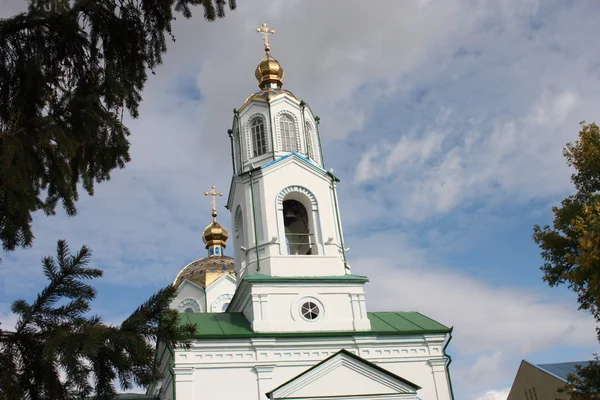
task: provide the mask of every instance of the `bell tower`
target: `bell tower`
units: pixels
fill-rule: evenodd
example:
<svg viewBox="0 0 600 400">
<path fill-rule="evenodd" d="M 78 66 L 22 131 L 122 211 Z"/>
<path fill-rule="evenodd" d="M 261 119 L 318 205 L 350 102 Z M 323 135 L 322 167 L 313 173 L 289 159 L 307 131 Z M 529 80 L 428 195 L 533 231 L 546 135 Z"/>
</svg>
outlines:
<svg viewBox="0 0 600 400">
<path fill-rule="evenodd" d="M 232 146 L 233 175 L 227 206 L 232 214 L 234 249 L 238 287 L 229 311 L 243 311 L 256 332 L 334 330 L 365 330 L 371 327 L 367 318 L 363 286 L 368 278 L 352 275 L 346 260 L 341 219 L 338 206 L 336 186 L 339 181 L 324 165 L 319 130 L 319 121 L 308 105 L 283 88 L 284 68 L 270 53 L 269 35 L 276 32 L 265 24 L 255 30 L 263 35 L 265 55 L 256 67 L 255 74 L 260 90 L 249 96 L 241 107 L 234 111 L 233 127 L 229 132 Z M 337 315 L 326 310 L 334 308 Z"/>
</svg>

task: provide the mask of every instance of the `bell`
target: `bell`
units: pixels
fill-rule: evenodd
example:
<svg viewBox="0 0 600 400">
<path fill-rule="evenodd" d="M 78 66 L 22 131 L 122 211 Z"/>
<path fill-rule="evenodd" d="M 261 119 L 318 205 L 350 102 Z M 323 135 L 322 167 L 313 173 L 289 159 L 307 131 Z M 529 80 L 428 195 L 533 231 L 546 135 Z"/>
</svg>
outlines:
<svg viewBox="0 0 600 400">
<path fill-rule="evenodd" d="M 297 217 L 295 213 L 291 210 L 286 210 L 284 213 L 284 224 L 287 228 L 289 226 L 297 220 Z"/>
</svg>

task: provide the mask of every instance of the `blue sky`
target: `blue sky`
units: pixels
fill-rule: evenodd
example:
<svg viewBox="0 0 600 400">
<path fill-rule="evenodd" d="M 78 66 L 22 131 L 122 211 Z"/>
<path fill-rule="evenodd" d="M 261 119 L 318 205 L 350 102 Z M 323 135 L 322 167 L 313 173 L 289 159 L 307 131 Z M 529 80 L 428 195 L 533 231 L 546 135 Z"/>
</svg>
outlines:
<svg viewBox="0 0 600 400">
<path fill-rule="evenodd" d="M 199 13 L 190 21 L 178 19 L 164 64 L 149 79 L 139 120 L 131 121 L 132 162 L 123 170 L 115 171 L 110 182 L 99 185 L 93 198 L 82 194 L 77 217 L 35 215 L 36 244 L 31 248 L 5 254 L 0 274 L 0 319 L 10 322 L 9 303 L 17 297 L 31 298 L 44 284 L 40 258 L 54 253 L 57 239 L 67 239 L 74 250 L 85 244 L 94 250 L 93 264 L 105 270 L 94 309 L 110 321 L 119 321 L 156 289 L 171 282 L 183 265 L 206 254 L 199 234 L 210 221 L 210 201 L 202 194 L 214 184 L 225 193 L 229 186 L 231 167 L 227 129 L 231 126 L 232 111 L 257 89 L 253 70 L 262 56 L 261 39 L 253 30 L 265 20 L 278 31 L 271 40 L 272 52 L 285 68 L 284 87 L 305 101 L 320 118 L 326 164 L 340 177 L 339 198 L 352 272 L 369 276 L 367 298 L 369 310 L 417 310 L 455 328 L 450 351 L 454 360 L 451 368 L 457 399 L 503 400 L 521 361 L 546 362 L 588 359 L 597 348 L 592 319 L 577 309 L 576 297 L 565 288 L 549 288 L 541 279 L 539 251 L 531 240 L 532 225 L 551 223 L 551 207 L 572 190 L 561 147 L 576 138 L 579 120 L 596 121 L 600 99 L 600 58 L 598 51 L 597 2 L 509 0 L 491 2 L 461 0 L 384 2 L 337 1 L 238 1 L 238 10 L 214 23 L 203 22 Z M 0 2 L 0 13 L 7 15 L 21 7 L 17 0 Z M 230 216 L 221 203 L 219 220 L 229 227 Z"/>
</svg>

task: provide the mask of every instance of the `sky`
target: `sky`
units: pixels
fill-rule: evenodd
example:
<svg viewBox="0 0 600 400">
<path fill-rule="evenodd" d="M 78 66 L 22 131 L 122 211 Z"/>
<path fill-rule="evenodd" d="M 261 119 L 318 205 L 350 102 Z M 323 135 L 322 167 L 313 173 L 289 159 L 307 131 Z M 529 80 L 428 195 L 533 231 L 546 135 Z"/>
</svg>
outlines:
<svg viewBox="0 0 600 400">
<path fill-rule="evenodd" d="M 285 67 L 284 85 L 320 116 L 326 166 L 340 178 L 339 199 L 351 272 L 368 276 L 367 306 L 370 311 L 418 311 L 455 329 L 448 351 L 453 360 L 450 370 L 457 400 L 504 400 L 522 358 L 536 363 L 587 360 L 598 350 L 592 318 L 577 308 L 576 296 L 565 288 L 550 288 L 542 280 L 540 252 L 531 238 L 533 226 L 552 223 L 551 208 L 573 190 L 561 148 L 577 138 L 580 120 L 595 121 L 600 101 L 600 53 L 597 45 L 599 1 L 455 0 L 357 1 L 237 0 L 238 8 L 222 20 L 206 23 L 199 8 L 191 21 L 178 17 L 164 62 L 148 80 L 138 120 L 130 120 L 132 161 L 122 170 L 113 172 L 111 181 L 97 185 L 94 197 L 81 194 L 77 217 L 34 215 L 35 245 L 3 255 L 0 267 L 0 319 L 4 326 L 14 321 L 9 304 L 17 298 L 31 299 L 45 285 L 40 259 L 55 254 L 56 241 L 65 238 L 74 252 L 84 244 L 93 250 L 93 265 L 105 270 L 93 308 L 109 322 L 119 322 L 157 289 L 172 282 L 179 270 L 191 261 L 206 256 L 200 233 L 210 221 L 210 200 L 203 195 L 214 184 L 226 194 L 232 177 L 228 132 L 234 113 L 257 88 L 254 71 L 263 54 L 261 37 L 254 30 L 265 21 L 277 31 L 271 38 L 272 55 Z M 0 2 L 0 16 L 8 16 L 23 7 L 19 0 L 4 0 Z M 221 200 L 218 220 L 230 228 L 230 216 Z"/>
</svg>

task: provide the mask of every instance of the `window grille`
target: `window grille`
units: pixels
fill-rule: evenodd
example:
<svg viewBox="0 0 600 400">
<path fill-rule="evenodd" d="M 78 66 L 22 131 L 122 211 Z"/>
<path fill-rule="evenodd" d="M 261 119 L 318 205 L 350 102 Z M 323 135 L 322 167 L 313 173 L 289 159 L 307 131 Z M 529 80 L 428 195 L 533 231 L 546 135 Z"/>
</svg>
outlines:
<svg viewBox="0 0 600 400">
<path fill-rule="evenodd" d="M 295 129 L 294 122 L 290 116 L 285 114 L 281 116 L 279 121 L 282 146 L 282 151 L 289 152 L 298 152 L 297 145 L 296 134 Z"/>
<path fill-rule="evenodd" d="M 251 124 L 252 139 L 253 147 L 253 155 L 254 157 L 262 155 L 267 152 L 267 140 L 265 130 L 265 124 L 261 118 L 255 118 Z"/>
</svg>

